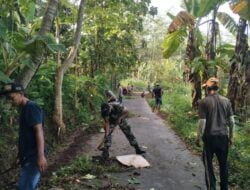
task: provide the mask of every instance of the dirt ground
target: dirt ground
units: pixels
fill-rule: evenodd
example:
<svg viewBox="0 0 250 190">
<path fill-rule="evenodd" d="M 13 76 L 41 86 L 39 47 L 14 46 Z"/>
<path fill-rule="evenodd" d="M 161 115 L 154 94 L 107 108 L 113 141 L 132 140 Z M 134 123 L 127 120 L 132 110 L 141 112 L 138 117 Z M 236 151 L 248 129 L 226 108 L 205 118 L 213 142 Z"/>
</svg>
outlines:
<svg viewBox="0 0 250 190">
<path fill-rule="evenodd" d="M 200 158 L 189 151 L 185 145 L 175 134 L 173 130 L 169 128 L 168 124 L 153 112 L 151 110 L 145 99 L 138 96 L 133 96 L 133 97 L 125 100 L 124 104 L 131 113 L 131 117 L 128 120 L 133 132 L 137 139 L 140 145 L 146 152 L 145 157 L 152 166 L 148 168 L 138 169 L 134 169 L 119 173 L 112 173 L 113 184 L 118 184 L 127 187 L 127 189 L 146 190 L 186 190 L 205 189 L 203 165 Z M 67 149 L 59 155 L 57 159 L 64 157 L 63 161 L 58 160 L 54 160 L 47 175 L 48 178 L 50 173 L 51 173 L 62 164 L 65 165 L 76 155 L 90 155 L 95 156 L 100 155 L 101 152 L 96 148 L 103 137 L 102 133 L 95 134 L 89 137 L 84 136 L 84 132 L 80 132 L 73 141 L 74 153 L 67 154 Z M 112 157 L 129 154 L 135 154 L 134 149 L 129 144 L 122 132 L 118 127 L 113 134 L 113 143 L 110 152 Z M 69 159 L 64 159 L 65 155 L 69 155 Z"/>
</svg>

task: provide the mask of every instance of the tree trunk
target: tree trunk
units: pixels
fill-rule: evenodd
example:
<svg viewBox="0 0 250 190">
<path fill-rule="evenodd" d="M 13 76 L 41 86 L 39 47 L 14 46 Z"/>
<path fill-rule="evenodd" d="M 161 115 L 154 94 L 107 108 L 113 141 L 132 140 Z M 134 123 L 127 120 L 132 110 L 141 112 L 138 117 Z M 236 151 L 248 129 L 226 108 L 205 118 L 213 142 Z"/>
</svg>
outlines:
<svg viewBox="0 0 250 190">
<path fill-rule="evenodd" d="M 248 51 L 248 61 L 246 70 L 245 75 L 246 76 L 245 79 L 245 93 L 246 91 L 245 104 L 246 118 L 245 120 L 249 118 L 250 118 L 250 51 Z"/>
<path fill-rule="evenodd" d="M 248 41 L 248 37 L 245 33 L 247 28 L 247 22 L 244 18 L 240 18 L 239 22 L 237 35 L 236 39 L 235 54 L 231 65 L 230 76 L 229 84 L 228 89 L 228 97 L 231 101 L 234 112 L 235 112 L 240 115 L 241 120 L 244 121 L 246 117 L 246 112 L 248 101 L 250 96 L 249 91 L 250 73 L 249 68 L 249 64 Z"/>
<path fill-rule="evenodd" d="M 197 109 L 198 105 L 198 101 L 200 100 L 202 96 L 201 85 L 201 78 L 198 72 L 195 72 L 191 73 L 191 66 L 190 64 L 194 59 L 197 55 L 197 49 L 195 39 L 195 29 L 193 28 L 189 30 L 189 34 L 186 51 L 186 57 L 185 62 L 186 70 L 184 71 L 185 75 L 187 81 L 191 82 L 192 86 L 192 107 L 195 109 Z"/>
<path fill-rule="evenodd" d="M 84 4 L 84 0 L 81 0 L 79 7 L 77 20 L 77 24 L 76 31 L 75 33 L 73 42 L 67 57 L 62 64 L 57 69 L 55 79 L 55 103 L 53 117 L 53 121 L 55 125 L 58 130 L 58 134 L 59 136 L 61 131 L 65 131 L 65 125 L 63 121 L 63 114 L 62 95 L 62 86 L 63 82 L 64 74 L 69 68 L 73 63 L 73 61 L 77 53 L 77 50 L 80 43 L 82 26 L 83 22 Z"/>
<path fill-rule="evenodd" d="M 24 88 L 26 88 L 39 68 L 44 59 L 44 47 L 42 43 L 40 42 L 36 42 L 35 46 L 36 46 L 35 52 L 31 55 L 32 59 L 32 65 L 26 66 L 22 72 L 17 78 L 19 82 L 23 85 Z M 50 0 L 44 16 L 43 19 L 40 30 L 38 31 L 38 35 L 44 35 L 48 32 L 49 32 L 56 14 L 57 9 L 59 0 Z"/>
<path fill-rule="evenodd" d="M 238 79 L 236 67 L 237 63 L 235 56 L 230 60 L 230 62 L 231 66 L 229 80 L 228 88 L 228 92 L 227 96 L 231 102 L 233 111 L 235 112 L 236 110 L 236 104 L 235 106 L 237 94 L 239 90 L 238 87 L 239 89 L 239 79 Z"/>
<path fill-rule="evenodd" d="M 201 100 L 202 96 L 201 84 L 202 86 L 201 78 L 198 72 L 195 72 L 190 75 L 190 81 L 192 85 L 192 108 L 197 109 L 198 107 L 199 100 Z"/>
<path fill-rule="evenodd" d="M 214 10 L 213 16 L 212 20 L 210 24 L 210 28 L 207 36 L 208 38 L 206 46 L 206 56 L 208 61 L 215 60 L 216 53 L 215 51 L 216 49 L 217 37 L 219 30 L 219 26 L 217 22 L 216 21 L 216 17 L 218 8 L 217 6 Z M 207 81 L 207 79 L 211 76 L 215 76 L 217 75 L 217 71 L 215 66 L 213 73 L 209 72 L 209 66 L 207 65 L 205 65 L 205 69 L 203 73 L 203 82 Z"/>
<path fill-rule="evenodd" d="M 194 34 L 194 30 L 193 28 L 189 30 L 188 41 L 187 40 L 186 55 L 183 75 L 183 79 L 186 84 L 189 81 L 191 72 L 191 67 L 190 63 L 193 61 L 196 56 L 195 38 Z"/>
<path fill-rule="evenodd" d="M 247 101 L 247 94 L 249 86 L 248 84 L 249 80 L 248 69 L 249 71 L 249 65 L 248 44 L 248 37 L 246 33 L 247 27 L 247 21 L 241 18 L 240 22 L 239 31 L 240 35 L 238 36 L 237 34 L 237 39 L 238 45 L 236 42 L 236 47 L 239 47 L 235 49 L 236 61 L 236 68 L 237 66 L 236 72 L 237 78 L 239 82 L 238 90 L 237 92 L 235 106 L 235 110 L 240 117 L 240 121 L 244 122 L 246 121 L 247 113 Z"/>
<path fill-rule="evenodd" d="M 94 78 L 94 62 L 93 57 L 89 58 L 91 59 L 90 62 L 90 71 L 89 76 L 92 78 Z"/>
</svg>

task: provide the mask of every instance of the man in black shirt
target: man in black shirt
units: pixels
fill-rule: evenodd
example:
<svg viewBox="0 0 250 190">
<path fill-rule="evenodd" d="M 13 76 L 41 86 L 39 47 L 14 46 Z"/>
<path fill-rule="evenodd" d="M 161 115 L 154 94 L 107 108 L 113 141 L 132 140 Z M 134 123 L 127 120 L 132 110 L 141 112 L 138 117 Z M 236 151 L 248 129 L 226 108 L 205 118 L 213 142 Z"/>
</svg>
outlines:
<svg viewBox="0 0 250 190">
<path fill-rule="evenodd" d="M 218 159 L 220 170 L 220 184 L 221 190 L 228 190 L 228 167 L 227 163 L 228 151 L 228 144 L 231 145 L 233 144 L 233 136 L 234 120 L 232 108 L 229 99 L 218 94 L 217 92 L 219 88 L 218 85 L 218 78 L 212 77 L 203 85 L 206 89 L 208 95 L 200 101 L 199 106 L 199 125 L 197 135 L 197 145 L 200 146 L 202 140 L 204 144 L 203 151 L 203 160 L 205 168 L 205 176 L 207 188 L 209 190 L 216 190 L 216 179 L 213 170 L 213 155 L 215 154 Z M 229 133 L 228 130 L 228 126 L 229 128 Z"/>
<path fill-rule="evenodd" d="M 13 105 L 21 107 L 21 112 L 19 122 L 19 144 L 18 148 L 19 152 L 18 155 L 21 165 L 20 177 L 19 178 L 17 190 L 35 190 L 39 181 L 41 172 L 45 171 L 47 167 L 47 161 L 45 157 L 45 147 L 43 131 L 44 118 L 43 113 L 39 106 L 34 102 L 25 97 L 23 88 L 20 84 L 16 83 L 11 83 L 3 86 L 3 88 L 0 94 L 5 96 L 10 100 Z"/>
<path fill-rule="evenodd" d="M 102 149 L 103 153 L 102 154 L 102 159 L 106 161 L 109 157 L 109 148 L 111 147 L 112 139 L 112 132 L 118 124 L 120 128 L 128 140 L 131 146 L 135 147 L 136 154 L 142 154 L 146 152 L 142 150 L 141 149 L 138 144 L 135 137 L 132 132 L 130 127 L 126 120 L 126 118 L 128 115 L 128 111 L 118 102 L 113 99 L 115 101 L 110 101 L 110 97 L 108 96 L 107 96 L 109 100 L 108 103 L 103 103 L 101 106 L 101 114 L 104 120 L 104 127 L 105 133 L 104 142 L 104 146 Z"/>
<path fill-rule="evenodd" d="M 162 104 L 162 99 L 163 91 L 159 84 L 157 83 L 153 90 L 153 95 L 155 98 L 155 106 L 153 107 L 153 111 L 160 111 L 160 107 Z"/>
</svg>

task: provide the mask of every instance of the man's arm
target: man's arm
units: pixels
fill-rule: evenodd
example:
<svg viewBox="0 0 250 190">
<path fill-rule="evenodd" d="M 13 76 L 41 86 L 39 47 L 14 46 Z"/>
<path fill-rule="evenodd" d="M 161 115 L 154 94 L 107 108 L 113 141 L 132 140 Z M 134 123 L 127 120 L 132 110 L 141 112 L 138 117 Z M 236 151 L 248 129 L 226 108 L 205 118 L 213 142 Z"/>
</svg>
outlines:
<svg viewBox="0 0 250 190">
<path fill-rule="evenodd" d="M 104 119 L 104 127 L 105 135 L 106 137 L 109 133 L 109 119 L 110 118 L 106 117 Z"/>
<path fill-rule="evenodd" d="M 229 144 L 232 145 L 233 145 L 234 134 L 235 122 L 234 116 L 230 116 L 229 123 Z"/>
<path fill-rule="evenodd" d="M 34 126 L 36 139 L 38 154 L 38 158 L 37 163 L 40 171 L 43 172 L 46 170 L 47 166 L 47 161 L 44 154 L 45 145 L 44 141 L 44 137 L 42 124 L 38 124 Z"/>
<path fill-rule="evenodd" d="M 117 125 L 119 125 L 123 119 L 127 117 L 129 113 L 126 109 L 124 109 L 122 114 L 121 115 L 117 120 Z"/>
<path fill-rule="evenodd" d="M 197 135 L 196 142 L 197 146 L 200 146 L 202 141 L 202 137 L 204 133 L 206 124 L 206 119 L 199 119 L 198 122 Z"/>
</svg>

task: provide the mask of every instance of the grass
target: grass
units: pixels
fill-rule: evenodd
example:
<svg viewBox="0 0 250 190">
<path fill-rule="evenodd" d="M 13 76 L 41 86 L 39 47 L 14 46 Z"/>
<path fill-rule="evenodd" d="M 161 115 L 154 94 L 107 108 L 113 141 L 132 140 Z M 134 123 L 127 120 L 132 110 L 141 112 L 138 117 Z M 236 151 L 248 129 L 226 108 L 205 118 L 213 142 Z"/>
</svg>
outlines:
<svg viewBox="0 0 250 190">
<path fill-rule="evenodd" d="M 191 104 L 191 100 L 190 96 L 191 92 L 190 86 L 182 84 L 178 84 L 173 86 L 168 90 L 164 92 L 164 95 L 162 100 L 163 102 L 161 109 L 162 112 L 167 113 L 167 119 L 170 123 L 172 125 L 170 125 L 175 131 L 181 139 L 185 141 L 189 147 L 195 150 L 199 150 L 201 149 L 196 146 L 195 147 L 195 142 L 197 126 L 197 119 L 198 119 L 196 111 L 192 110 Z M 149 101 L 151 106 L 153 106 L 155 100 L 151 99 Z"/>
<path fill-rule="evenodd" d="M 58 186 L 66 188 L 70 187 L 71 189 L 75 186 L 75 189 L 82 189 L 84 185 L 85 186 L 91 186 L 91 188 L 96 189 L 102 185 L 102 182 L 103 178 L 107 178 L 103 180 L 111 180 L 113 176 L 109 176 L 108 173 L 112 173 L 121 172 L 127 170 L 127 168 L 123 167 L 117 162 L 112 161 L 104 164 L 98 163 L 100 162 L 96 160 L 89 156 L 82 156 L 84 157 L 79 157 L 74 160 L 71 164 L 66 166 L 59 169 L 54 173 L 52 178 L 50 180 L 50 185 L 54 186 Z M 92 175 L 93 179 L 86 179 L 83 177 L 87 175 Z"/>
<path fill-rule="evenodd" d="M 238 128 L 236 132 L 235 144 L 234 145 L 231 149 L 229 153 L 229 165 L 230 177 L 230 181 L 232 185 L 237 185 L 241 187 L 241 189 L 250 189 L 250 150 L 249 145 L 250 147 L 250 141 L 249 137 L 250 133 L 250 124 L 248 123 L 242 127 Z"/>
</svg>

